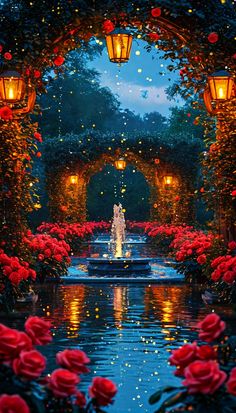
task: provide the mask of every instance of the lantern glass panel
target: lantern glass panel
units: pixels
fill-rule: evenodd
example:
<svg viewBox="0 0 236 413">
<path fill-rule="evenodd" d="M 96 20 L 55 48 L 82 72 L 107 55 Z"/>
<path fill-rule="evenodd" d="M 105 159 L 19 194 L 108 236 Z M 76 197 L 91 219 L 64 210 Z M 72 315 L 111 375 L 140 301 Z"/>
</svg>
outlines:
<svg viewBox="0 0 236 413">
<path fill-rule="evenodd" d="M 111 62 L 118 63 L 124 63 L 128 61 L 130 57 L 132 42 L 132 37 L 130 34 L 126 33 L 112 33 L 106 36 L 106 40 L 109 58 Z"/>
<path fill-rule="evenodd" d="M 18 102 L 24 99 L 25 91 L 26 88 L 24 80 L 20 76 L 17 72 L 4 72 L 0 77 L 0 99 L 6 103 L 13 103 Z"/>
<path fill-rule="evenodd" d="M 229 76 L 225 75 L 220 75 L 215 75 L 209 76 L 208 81 L 210 89 L 212 100 L 226 100 L 231 99 L 234 82 L 233 78 Z"/>
<path fill-rule="evenodd" d="M 163 181 L 164 179 L 164 184 L 167 186 L 171 186 L 173 182 L 173 177 L 170 175 L 166 175 L 165 177 L 164 175 Z"/>
<path fill-rule="evenodd" d="M 124 159 L 120 159 L 116 161 L 115 162 L 115 166 L 117 170 L 124 170 L 126 167 L 126 161 Z"/>
<path fill-rule="evenodd" d="M 78 176 L 76 175 L 71 175 L 69 179 L 70 180 L 70 184 L 76 185 L 77 183 L 78 185 Z"/>
</svg>

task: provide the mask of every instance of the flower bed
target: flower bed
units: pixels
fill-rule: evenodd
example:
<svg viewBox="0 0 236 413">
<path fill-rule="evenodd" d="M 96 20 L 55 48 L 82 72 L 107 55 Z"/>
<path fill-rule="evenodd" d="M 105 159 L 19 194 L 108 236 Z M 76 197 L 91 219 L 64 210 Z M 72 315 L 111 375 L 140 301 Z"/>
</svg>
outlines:
<svg viewBox="0 0 236 413">
<path fill-rule="evenodd" d="M 101 377 L 94 377 L 88 391 L 89 395 L 89 400 L 86 395 L 78 389 L 78 385 L 81 381 L 81 375 L 89 372 L 87 364 L 91 361 L 84 352 L 78 349 L 67 349 L 56 354 L 56 361 L 59 367 L 50 374 L 45 375 L 46 365 L 47 361 L 43 354 L 34 346 L 45 345 L 52 341 L 52 336 L 50 330 L 51 326 L 50 322 L 36 316 L 31 316 L 26 320 L 24 332 L 9 328 L 0 323 L 0 333 L 1 337 L 0 348 L 1 359 L 0 362 L 0 412 L 23 413 L 82 413 L 103 412 L 102 408 L 111 404 L 117 391 L 116 385 L 111 380 Z"/>
<path fill-rule="evenodd" d="M 167 386 L 159 390 L 149 398 L 150 404 L 156 404 L 166 393 L 171 394 L 164 400 L 156 411 L 158 413 L 173 412 L 171 413 L 191 411 L 193 413 L 203 412 L 220 413 L 232 413 L 236 411 L 236 374 L 235 359 L 236 353 L 235 349 L 236 337 L 223 336 L 226 326 L 217 314 L 211 313 L 202 321 L 197 325 L 200 344 L 196 341 L 190 344 L 186 344 L 178 349 L 172 351 L 169 361 L 176 369 L 174 374 L 182 379 L 182 386 L 177 387 L 171 386 Z M 209 344 L 201 344 L 205 342 Z"/>
</svg>

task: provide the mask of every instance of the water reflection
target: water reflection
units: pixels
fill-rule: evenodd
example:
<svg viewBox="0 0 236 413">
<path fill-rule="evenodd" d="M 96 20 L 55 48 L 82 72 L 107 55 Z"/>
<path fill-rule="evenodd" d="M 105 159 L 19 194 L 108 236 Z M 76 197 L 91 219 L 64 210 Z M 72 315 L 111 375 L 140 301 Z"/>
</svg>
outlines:
<svg viewBox="0 0 236 413">
<path fill-rule="evenodd" d="M 147 401 L 149 396 L 160 385 L 173 384 L 179 381 L 171 373 L 172 369 L 167 363 L 170 351 L 184 342 L 191 341 L 197 336 L 193 328 L 199 318 L 208 313 L 209 309 L 202 304 L 199 292 L 188 286 L 182 285 L 169 286 L 165 285 L 117 285 L 99 284 L 91 285 L 41 286 L 39 302 L 34 306 L 34 314 L 43 315 L 53 323 L 54 343 L 44 347 L 43 351 L 48 356 L 48 369 L 55 368 L 55 355 L 57 351 L 67 348 L 80 348 L 86 352 L 91 359 L 91 374 L 83 378 L 82 389 L 86 388 L 94 374 L 110 377 L 117 383 L 119 390 L 115 404 L 110 408 L 111 413 L 124 413 L 153 412 Z M 18 328 L 23 326 L 27 311 L 22 309 L 14 318 L 1 321 Z M 227 317 L 232 319 L 232 311 L 221 309 Z M 28 307 L 28 312 L 32 311 L 32 307 Z"/>
</svg>

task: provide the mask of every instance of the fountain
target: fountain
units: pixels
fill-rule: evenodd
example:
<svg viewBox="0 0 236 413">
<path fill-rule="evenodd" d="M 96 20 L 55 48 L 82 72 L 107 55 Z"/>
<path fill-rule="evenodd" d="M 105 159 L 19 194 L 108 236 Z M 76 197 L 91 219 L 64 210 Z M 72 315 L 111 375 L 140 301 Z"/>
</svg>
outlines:
<svg viewBox="0 0 236 413">
<path fill-rule="evenodd" d="M 111 230 L 111 236 L 109 244 L 109 248 L 108 254 L 100 258 L 87 258 L 89 276 L 90 275 L 111 275 L 113 276 L 134 275 L 138 273 L 145 274 L 149 273 L 151 269 L 149 262 L 150 258 L 138 258 L 130 256 L 130 251 L 125 251 L 126 236 L 125 231 L 126 226 L 125 223 L 125 219 L 121 203 L 118 205 L 114 205 L 114 211 Z"/>
</svg>

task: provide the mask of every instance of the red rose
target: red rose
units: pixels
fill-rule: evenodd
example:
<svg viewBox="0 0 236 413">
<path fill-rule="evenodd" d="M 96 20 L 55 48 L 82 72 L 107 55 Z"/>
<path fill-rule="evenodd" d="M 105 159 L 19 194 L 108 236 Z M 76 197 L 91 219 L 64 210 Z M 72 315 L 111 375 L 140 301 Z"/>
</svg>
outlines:
<svg viewBox="0 0 236 413">
<path fill-rule="evenodd" d="M 219 37 L 217 33 L 215 32 L 213 32 L 209 34 L 208 37 L 208 41 L 211 43 L 216 43 L 219 39 Z"/>
<path fill-rule="evenodd" d="M 73 350 L 67 349 L 65 350 L 57 353 L 56 358 L 58 364 L 67 369 L 73 372 L 78 374 L 85 373 L 89 372 L 89 369 L 84 365 L 90 362 L 90 360 L 84 352 L 80 350 Z"/>
<path fill-rule="evenodd" d="M 178 349 L 174 350 L 172 350 L 172 354 L 169 359 L 169 361 L 171 365 L 175 365 L 177 368 L 176 372 L 175 370 L 175 375 L 179 376 L 183 375 L 184 369 L 187 366 L 195 360 L 196 360 L 197 346 L 198 345 L 194 342 L 195 343 L 184 345 Z"/>
<path fill-rule="evenodd" d="M 159 17 L 161 14 L 161 9 L 159 8 L 153 8 L 151 11 L 151 15 L 154 17 Z"/>
<path fill-rule="evenodd" d="M 232 241 L 228 243 L 228 248 L 233 251 L 234 250 L 236 249 L 236 242 L 234 241 Z"/>
<path fill-rule="evenodd" d="M 0 412 L 3 413 L 30 413 L 30 410 L 26 402 L 18 395 L 10 395 L 4 394 L 0 396 Z"/>
<path fill-rule="evenodd" d="M 37 152 L 36 155 L 36 157 L 39 157 L 37 158 L 41 157 L 42 153 L 41 155 L 41 152 Z"/>
<path fill-rule="evenodd" d="M 223 281 L 224 281 L 229 284 L 231 284 L 235 281 L 236 277 L 236 271 L 231 271 L 229 270 L 225 272 L 223 276 Z"/>
<path fill-rule="evenodd" d="M 76 394 L 76 396 L 75 405 L 76 405 L 82 408 L 86 406 L 86 398 L 84 394 L 82 392 L 78 391 Z"/>
<path fill-rule="evenodd" d="M 217 358 L 217 353 L 215 349 L 211 346 L 207 345 L 203 345 L 197 348 L 197 358 L 198 358 L 202 360 L 213 360 Z"/>
<path fill-rule="evenodd" d="M 26 320 L 25 325 L 25 329 L 30 338 L 31 338 L 34 345 L 43 345 L 48 343 L 52 341 L 52 338 L 50 330 L 51 327 L 51 323 L 42 319 L 42 318 L 35 316 L 31 316 Z"/>
<path fill-rule="evenodd" d="M 34 70 L 34 78 L 35 78 L 37 79 L 41 77 L 41 72 L 38 70 Z"/>
<path fill-rule="evenodd" d="M 40 133 L 39 132 L 35 132 L 34 135 L 35 139 L 39 141 L 41 144 L 42 140 L 42 137 Z"/>
<path fill-rule="evenodd" d="M 94 377 L 96 378 L 93 378 L 92 384 L 89 388 L 89 393 L 90 397 L 95 399 L 97 405 L 102 406 L 106 406 L 112 403 L 113 398 L 117 392 L 117 388 L 115 384 L 110 380 L 106 378 L 98 377 Z"/>
<path fill-rule="evenodd" d="M 160 36 L 156 33 L 149 33 L 148 36 L 150 39 L 150 40 L 154 42 L 159 40 Z"/>
<path fill-rule="evenodd" d="M 11 120 L 13 117 L 13 113 L 11 109 L 7 106 L 5 106 L 0 109 L 0 118 L 3 120 Z"/>
<path fill-rule="evenodd" d="M 80 382 L 80 378 L 74 373 L 70 372 L 69 370 L 63 369 L 56 369 L 58 370 L 54 370 L 49 379 L 49 387 L 53 393 L 56 397 L 67 397 L 69 396 L 77 393 L 76 385 Z"/>
<path fill-rule="evenodd" d="M 198 264 L 202 265 L 205 264 L 207 259 L 205 254 L 201 254 L 203 255 L 200 255 L 197 259 Z"/>
<path fill-rule="evenodd" d="M 112 21 L 108 20 L 105 20 L 103 23 L 103 29 L 105 32 L 107 34 L 111 32 L 115 29 L 115 26 Z"/>
<path fill-rule="evenodd" d="M 10 52 L 6 52 L 4 55 L 4 58 L 7 60 L 11 60 L 12 58 L 12 54 Z"/>
<path fill-rule="evenodd" d="M 233 190 L 231 193 L 232 198 L 233 197 L 236 197 L 236 190 Z"/>
<path fill-rule="evenodd" d="M 61 254 L 56 254 L 54 257 L 56 261 L 61 262 L 62 262 L 62 258 L 63 259 Z"/>
<path fill-rule="evenodd" d="M 224 382 L 226 380 L 227 374 L 219 369 L 219 365 L 215 361 L 209 360 L 211 361 L 201 361 L 197 360 L 192 363 L 185 369 L 184 373 L 185 379 L 182 383 L 188 388 L 188 392 L 191 394 L 197 393 L 206 394 L 213 394 Z"/>
<path fill-rule="evenodd" d="M 42 254 L 38 254 L 38 259 L 39 261 L 43 261 L 44 259 L 44 255 Z"/>
<path fill-rule="evenodd" d="M 233 395 L 234 396 L 236 396 L 236 367 L 231 370 L 229 379 L 226 384 L 226 388 L 228 392 L 229 393 Z"/>
<path fill-rule="evenodd" d="M 64 62 L 65 60 L 63 56 L 57 56 L 54 60 L 54 64 L 57 66 L 61 66 Z"/>
<path fill-rule="evenodd" d="M 21 376 L 26 379 L 31 380 L 38 378 L 45 369 L 46 365 L 46 360 L 44 356 L 39 352 L 36 350 L 33 350 L 29 351 L 22 351 L 19 356 L 19 358 L 15 359 L 13 362 L 13 369 L 16 375 Z"/>
<path fill-rule="evenodd" d="M 28 350 L 32 348 L 32 343 L 29 337 L 27 337 L 25 333 L 17 331 L 17 330 L 9 328 L 1 324 L 0 325 L 0 338 L 1 336 L 0 345 L 0 360 L 7 361 L 13 359 L 18 356 L 21 351 L 24 350 Z"/>
<path fill-rule="evenodd" d="M 207 315 L 203 320 L 196 325 L 200 329 L 199 336 L 200 339 L 207 342 L 211 342 L 218 338 L 225 329 L 226 326 L 224 321 L 222 321 L 218 315 L 214 313 L 210 313 L 212 314 Z"/>
</svg>

